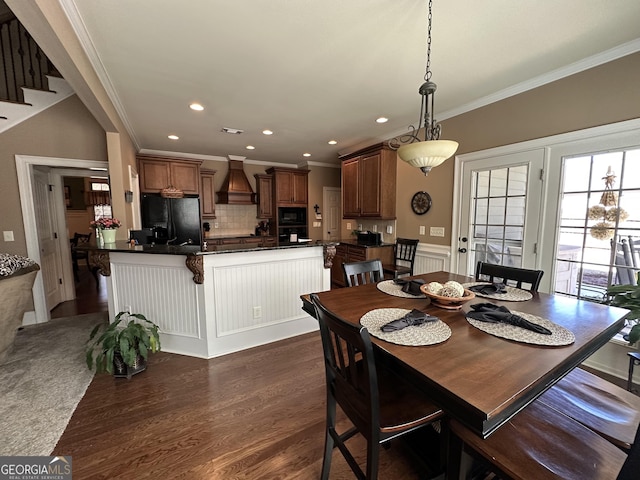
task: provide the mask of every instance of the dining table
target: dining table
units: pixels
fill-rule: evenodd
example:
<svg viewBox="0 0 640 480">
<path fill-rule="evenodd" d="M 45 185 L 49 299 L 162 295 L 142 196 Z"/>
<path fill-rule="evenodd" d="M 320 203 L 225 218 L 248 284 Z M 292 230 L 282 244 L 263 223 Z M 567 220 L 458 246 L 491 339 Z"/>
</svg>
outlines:
<svg viewBox="0 0 640 480">
<path fill-rule="evenodd" d="M 623 326 L 627 310 L 565 296 L 534 292 L 525 300 L 507 301 L 477 296 L 456 309 L 441 308 L 423 297 L 398 296 L 382 290 L 379 284 L 370 283 L 362 286 L 335 289 L 317 293 L 319 301 L 337 316 L 355 325 L 377 313 L 417 310 L 439 318 L 441 327 L 448 331 L 447 335 L 428 345 L 406 345 L 384 340 L 369 327 L 376 353 L 379 358 L 422 389 L 450 416 L 461 422 L 484 439 L 488 436 L 538 397 L 612 338 Z M 559 344 L 542 344 L 524 339 L 513 339 L 485 331 L 484 326 L 467 320 L 466 313 L 472 310 L 472 305 L 482 302 L 504 305 L 512 312 L 543 320 L 556 331 L 561 332 Z M 463 284 L 474 282 L 473 278 L 441 271 L 408 277 L 428 283 L 453 281 Z M 303 309 L 313 315 L 314 311 L 308 296 L 303 296 Z"/>
</svg>

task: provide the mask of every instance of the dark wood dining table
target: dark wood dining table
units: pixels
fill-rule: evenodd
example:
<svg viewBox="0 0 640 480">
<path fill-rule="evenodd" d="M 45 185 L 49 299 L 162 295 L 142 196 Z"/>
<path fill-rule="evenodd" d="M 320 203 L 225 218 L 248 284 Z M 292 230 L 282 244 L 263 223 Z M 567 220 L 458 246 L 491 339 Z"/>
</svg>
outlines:
<svg viewBox="0 0 640 480">
<path fill-rule="evenodd" d="M 336 289 L 318 293 L 319 300 L 330 310 L 347 321 L 358 325 L 362 316 L 373 309 L 386 308 L 418 309 L 438 317 L 451 328 L 451 336 L 444 342 L 427 346 L 406 346 L 390 343 L 372 336 L 372 340 L 382 358 L 417 385 L 422 386 L 443 410 L 485 438 L 525 407 L 607 342 L 622 328 L 627 310 L 561 296 L 535 293 L 530 301 L 506 302 L 476 297 L 456 311 L 443 309 L 429 303 L 427 299 L 400 298 L 380 291 L 374 283 L 356 287 Z M 575 342 L 566 346 L 542 346 L 508 340 L 491 335 L 473 326 L 466 320 L 464 312 L 469 311 L 472 304 L 487 301 L 506 306 L 510 309 L 543 317 L 571 331 L 575 336 Z M 435 272 L 411 277 L 443 283 L 451 279 L 461 283 L 474 281 L 470 278 L 446 272 Z M 303 299 L 303 308 L 310 312 L 310 304 Z"/>
</svg>

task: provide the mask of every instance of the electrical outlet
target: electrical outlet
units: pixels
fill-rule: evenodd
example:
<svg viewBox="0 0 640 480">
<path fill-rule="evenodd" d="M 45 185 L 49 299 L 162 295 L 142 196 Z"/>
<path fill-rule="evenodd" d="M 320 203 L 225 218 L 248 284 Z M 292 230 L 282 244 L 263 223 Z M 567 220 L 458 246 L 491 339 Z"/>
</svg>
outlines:
<svg viewBox="0 0 640 480">
<path fill-rule="evenodd" d="M 386 233 L 388 234 L 392 234 L 393 232 L 393 227 L 390 225 L 389 224 L 386 228 Z"/>
<path fill-rule="evenodd" d="M 3 238 L 5 242 L 10 242 L 14 241 L 14 232 L 12 231 L 3 231 Z"/>
<path fill-rule="evenodd" d="M 445 231 L 444 227 L 430 227 L 430 236 L 440 237 L 444 237 L 445 233 Z"/>
<path fill-rule="evenodd" d="M 362 231 L 362 224 L 358 224 L 358 230 L 361 231 Z"/>
<path fill-rule="evenodd" d="M 351 230 L 351 223 L 349 222 L 347 222 L 346 226 L 347 230 Z"/>
<path fill-rule="evenodd" d="M 262 314 L 261 310 L 261 306 L 254 306 L 253 309 L 253 317 L 254 319 L 258 319 L 261 318 Z"/>
<path fill-rule="evenodd" d="M 373 232 L 377 232 L 377 224 L 374 224 L 373 227 Z"/>
<path fill-rule="evenodd" d="M 214 222 L 214 227 L 215 229 L 219 228 L 219 226 L 218 222 Z"/>
<path fill-rule="evenodd" d="M 129 314 L 133 313 L 132 312 L 132 307 L 130 305 L 126 305 L 124 308 L 124 312 L 125 311 Z"/>
<path fill-rule="evenodd" d="M 425 235 L 425 226 L 420 226 L 419 229 L 419 235 Z"/>
</svg>

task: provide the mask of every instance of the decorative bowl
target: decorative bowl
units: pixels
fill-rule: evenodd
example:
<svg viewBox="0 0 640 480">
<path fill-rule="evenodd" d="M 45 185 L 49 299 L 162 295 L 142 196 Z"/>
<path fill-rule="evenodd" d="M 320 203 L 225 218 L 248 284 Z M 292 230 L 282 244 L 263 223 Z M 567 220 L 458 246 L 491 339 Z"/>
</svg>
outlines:
<svg viewBox="0 0 640 480">
<path fill-rule="evenodd" d="M 423 284 L 419 289 L 431 300 L 431 304 L 437 307 L 449 310 L 459 310 L 463 304 L 475 298 L 475 293 L 467 289 L 464 289 L 464 296 L 460 297 L 450 297 L 442 296 L 429 292 L 427 288 L 427 284 Z"/>
</svg>

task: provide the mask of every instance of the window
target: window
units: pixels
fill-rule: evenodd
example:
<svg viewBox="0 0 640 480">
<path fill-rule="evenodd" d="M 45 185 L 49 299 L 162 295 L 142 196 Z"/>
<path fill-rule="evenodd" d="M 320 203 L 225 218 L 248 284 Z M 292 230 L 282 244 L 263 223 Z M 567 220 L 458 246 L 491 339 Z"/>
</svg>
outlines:
<svg viewBox="0 0 640 480">
<path fill-rule="evenodd" d="M 111 218 L 112 216 L 112 209 L 110 203 L 110 185 L 105 181 L 97 181 L 93 179 L 90 182 L 90 190 L 87 196 L 87 203 L 93 206 L 94 214 L 94 220 L 102 217 Z"/>
<path fill-rule="evenodd" d="M 614 284 L 633 284 L 640 267 L 640 158 L 640 149 L 621 150 L 562 158 L 562 179 L 560 199 L 560 218 L 557 231 L 556 276 L 554 291 L 566 295 L 599 301 L 603 300 L 608 286 Z"/>
</svg>

